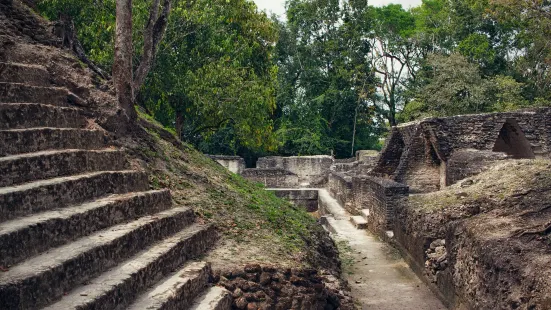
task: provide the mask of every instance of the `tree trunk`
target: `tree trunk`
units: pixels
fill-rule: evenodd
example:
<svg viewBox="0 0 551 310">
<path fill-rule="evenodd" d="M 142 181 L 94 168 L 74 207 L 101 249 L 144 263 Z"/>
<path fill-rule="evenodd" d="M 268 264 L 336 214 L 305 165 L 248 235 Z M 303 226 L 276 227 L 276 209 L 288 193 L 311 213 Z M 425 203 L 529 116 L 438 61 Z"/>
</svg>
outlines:
<svg viewBox="0 0 551 310">
<path fill-rule="evenodd" d="M 183 113 L 179 111 L 176 111 L 176 115 L 175 126 L 176 131 L 179 139 L 183 141 L 182 136 L 182 131 L 184 123 L 184 117 L 185 117 Z"/>
<path fill-rule="evenodd" d="M 132 0 L 116 0 L 116 22 L 115 45 L 113 72 L 114 85 L 116 90 L 119 103 L 131 121 L 135 121 L 138 117 L 134 105 L 134 96 L 132 66 L 133 47 L 132 44 Z"/>
<path fill-rule="evenodd" d="M 171 8 L 171 0 L 163 0 L 163 9 L 159 17 L 159 10 L 160 0 L 153 0 L 148 23 L 144 32 L 144 44 L 142 56 L 134 78 L 133 86 L 136 93 L 142 86 L 151 68 L 159 45 L 165 33 Z"/>
<path fill-rule="evenodd" d="M 353 129 L 352 144 L 351 153 L 351 157 L 353 157 L 355 156 L 354 152 L 355 142 L 356 131 L 357 121 L 358 110 L 359 106 L 357 105 L 355 109 L 354 124 Z"/>
</svg>

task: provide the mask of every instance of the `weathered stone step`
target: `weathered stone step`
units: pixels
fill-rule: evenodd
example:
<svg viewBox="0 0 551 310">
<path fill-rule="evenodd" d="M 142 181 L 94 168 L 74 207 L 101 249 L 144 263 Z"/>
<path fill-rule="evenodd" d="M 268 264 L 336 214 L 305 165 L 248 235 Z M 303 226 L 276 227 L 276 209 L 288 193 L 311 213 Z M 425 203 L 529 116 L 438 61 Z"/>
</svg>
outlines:
<svg viewBox="0 0 551 310">
<path fill-rule="evenodd" d="M 212 245 L 216 238 L 216 232 L 213 226 L 209 225 L 194 224 L 171 237 L 164 240 L 140 253 L 124 263 L 94 279 L 90 280 L 86 285 L 76 288 L 58 302 L 45 309 L 51 310 L 66 309 L 76 309 L 83 310 L 88 309 L 101 310 L 122 309 L 134 301 L 137 296 L 181 266 L 184 262 L 203 253 Z M 139 309 L 147 309 L 145 306 Z"/>
<path fill-rule="evenodd" d="M 115 226 L 93 234 L 61 247 L 54 249 L 25 261 L 6 272 L 0 273 L 0 299 L 3 303 L 3 309 L 34 309 L 45 305 L 63 296 L 63 294 L 77 285 L 84 283 L 97 276 L 140 251 L 149 245 L 172 235 L 192 223 L 194 219 L 194 212 L 188 208 L 174 208 L 151 216 L 147 216 L 126 224 Z M 68 309 L 63 306 L 56 309 Z M 134 264 L 140 263 L 136 260 Z"/>
<path fill-rule="evenodd" d="M 38 127 L 71 128 L 83 128 L 87 123 L 86 119 L 77 108 L 67 107 L 60 107 L 46 104 L 30 103 L 0 103 L 0 130 L 11 129 L 20 129 Z"/>
<path fill-rule="evenodd" d="M 232 308 L 233 299 L 229 292 L 225 289 L 221 287 L 215 286 L 206 290 L 203 294 L 196 298 L 193 305 L 188 309 L 193 310 L 231 310 Z"/>
<path fill-rule="evenodd" d="M 207 288 L 209 277 L 211 271 L 210 264 L 203 262 L 193 262 L 181 270 L 174 273 L 167 278 L 160 282 L 160 284 L 139 297 L 127 310 L 139 310 L 143 309 L 154 310 L 154 309 L 173 310 L 186 309 L 193 301 L 197 296 Z"/>
<path fill-rule="evenodd" d="M 368 209 L 364 209 L 360 210 L 360 215 L 367 221 L 369 221 L 370 214 L 370 210 Z"/>
<path fill-rule="evenodd" d="M 11 186 L 31 181 L 80 174 L 88 172 L 101 171 L 115 171 L 124 170 L 127 166 L 127 162 L 123 152 L 115 149 L 105 149 L 101 150 L 57 150 L 23 154 L 4 157 L 0 157 L 0 173 L 3 177 L 0 180 L 0 187 Z"/>
<path fill-rule="evenodd" d="M 25 83 L 30 85 L 41 86 L 48 86 L 50 83 L 50 76 L 47 70 L 43 66 L 30 64 L 12 63 L 0 62 L 0 82 Z"/>
<path fill-rule="evenodd" d="M 81 105 L 78 99 L 74 95 L 70 95 L 66 88 L 52 87 L 36 86 L 19 83 L 14 83 L 0 82 L 0 103 L 28 103 L 30 102 L 35 103 L 56 105 L 63 106 L 69 106 L 73 104 Z"/>
<path fill-rule="evenodd" d="M 76 129 L 70 128 L 32 128 L 28 129 L 0 130 L 0 156 L 14 155 L 17 154 L 37 152 L 48 150 L 71 149 L 100 149 L 105 147 L 107 143 L 107 139 L 103 132 L 99 130 Z"/>
<path fill-rule="evenodd" d="M 104 196 L 108 194 L 117 194 L 131 192 L 143 191 L 149 189 L 147 174 L 134 171 L 102 171 L 73 176 L 38 181 L 16 186 L 0 188 L 0 222 L 31 214 L 53 209 L 65 207 L 71 204 L 75 204 L 80 203 Z"/>
<path fill-rule="evenodd" d="M 5 222 L 0 224 L 0 266 L 11 266 L 51 248 L 65 244 L 71 241 L 103 229 L 150 214 L 162 211 L 171 207 L 172 202 L 169 190 L 153 191 L 112 195 L 95 201 L 77 205 L 63 209 L 45 212 Z"/>
<path fill-rule="evenodd" d="M 351 215 L 350 220 L 354 226 L 358 229 L 367 229 L 367 221 L 361 216 L 352 216 Z"/>
</svg>

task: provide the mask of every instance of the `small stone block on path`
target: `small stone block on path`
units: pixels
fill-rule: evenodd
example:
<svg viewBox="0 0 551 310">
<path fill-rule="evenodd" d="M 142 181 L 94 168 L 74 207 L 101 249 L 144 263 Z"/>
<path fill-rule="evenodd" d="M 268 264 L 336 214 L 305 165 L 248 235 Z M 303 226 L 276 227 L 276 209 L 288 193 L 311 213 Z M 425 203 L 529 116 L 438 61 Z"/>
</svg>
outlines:
<svg viewBox="0 0 551 310">
<path fill-rule="evenodd" d="M 354 226 L 358 229 L 366 229 L 367 227 L 367 221 L 361 216 L 353 216 L 349 218 L 351 219 L 350 220 Z"/>
</svg>

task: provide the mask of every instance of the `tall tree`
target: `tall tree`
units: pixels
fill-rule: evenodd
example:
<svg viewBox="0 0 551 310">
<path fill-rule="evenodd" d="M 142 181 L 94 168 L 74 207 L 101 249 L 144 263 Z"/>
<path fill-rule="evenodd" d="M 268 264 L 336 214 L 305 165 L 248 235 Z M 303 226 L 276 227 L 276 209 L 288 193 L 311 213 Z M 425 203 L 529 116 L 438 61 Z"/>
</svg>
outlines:
<svg viewBox="0 0 551 310">
<path fill-rule="evenodd" d="M 133 47 L 132 42 L 132 0 L 116 0 L 116 20 L 115 43 L 115 48 L 113 68 L 113 79 L 118 101 L 128 117 L 132 120 L 136 120 L 137 114 L 134 108 L 134 92 L 132 68 Z"/>
<path fill-rule="evenodd" d="M 368 59 L 369 49 L 367 34 L 370 24 L 365 22 L 365 15 L 368 8 L 365 1 L 309 0 L 294 0 L 287 3 L 287 23 L 280 26 L 281 39 L 276 48 L 278 52 L 278 65 L 280 69 L 278 93 L 278 110 L 281 116 L 277 119 L 277 132 L 283 143 L 280 152 L 284 154 L 328 154 L 332 152 L 341 157 L 349 157 L 353 142 L 356 148 L 367 148 L 374 147 L 374 140 L 369 134 L 373 132 L 372 111 L 369 107 L 371 97 L 363 95 L 372 91 L 373 81 Z"/>
<path fill-rule="evenodd" d="M 171 0 L 163 0 L 162 5 L 160 0 L 109 0 L 98 2 L 94 2 L 82 0 L 42 0 L 38 3 L 38 7 L 47 17 L 54 19 L 61 15 L 73 20 L 79 37 L 91 59 L 97 62 L 105 69 L 111 66 L 117 97 L 121 106 L 130 119 L 134 120 L 137 116 L 134 107 L 135 99 L 151 68 L 159 45 L 165 33 L 171 8 Z M 133 59 L 138 59 L 138 64 L 134 73 Z"/>
<path fill-rule="evenodd" d="M 415 79 L 419 61 L 422 55 L 422 50 L 414 43 L 413 38 L 415 27 L 415 20 L 411 12 L 404 10 L 400 4 L 392 4 L 379 8 L 373 8 L 374 29 L 371 35 L 372 54 L 371 59 L 373 69 L 379 77 L 378 90 L 379 97 L 378 104 L 379 113 L 385 117 L 391 127 L 397 124 L 396 115 L 406 104 L 405 91 L 412 79 Z"/>
<path fill-rule="evenodd" d="M 509 28 L 514 35 L 509 42 L 514 42 L 508 51 L 513 58 L 514 65 L 518 78 L 528 85 L 527 94 L 528 99 L 536 101 L 536 104 L 547 104 L 551 98 L 551 1 L 547 0 L 490 0 L 492 16 L 496 17 L 500 24 L 505 25 Z"/>
<path fill-rule="evenodd" d="M 424 86 L 418 89 L 414 101 L 407 106 L 401 116 L 406 121 L 428 116 L 449 116 L 461 114 L 478 113 L 497 111 L 506 111 L 521 108 L 528 105 L 522 96 L 523 85 L 515 81 L 512 77 L 499 75 L 491 77 L 484 76 L 479 64 L 469 62 L 467 58 L 457 53 L 450 54 L 452 55 L 431 54 L 428 57 L 425 70 L 419 74 Z"/>
<path fill-rule="evenodd" d="M 271 115 L 275 105 L 274 96 L 274 84 L 277 71 L 271 60 L 273 48 L 277 35 L 274 24 L 264 13 L 259 13 L 254 3 L 244 0 L 199 0 L 179 3 L 174 7 L 165 40 L 161 45 L 153 72 L 149 77 L 141 102 L 167 126 L 174 127 L 181 138 L 202 147 L 205 151 L 217 153 L 247 149 L 261 150 L 274 149 L 275 145 Z M 233 146 L 217 150 L 209 146 L 209 140 L 214 145 L 219 145 L 222 138 L 227 139 L 226 143 Z"/>
</svg>

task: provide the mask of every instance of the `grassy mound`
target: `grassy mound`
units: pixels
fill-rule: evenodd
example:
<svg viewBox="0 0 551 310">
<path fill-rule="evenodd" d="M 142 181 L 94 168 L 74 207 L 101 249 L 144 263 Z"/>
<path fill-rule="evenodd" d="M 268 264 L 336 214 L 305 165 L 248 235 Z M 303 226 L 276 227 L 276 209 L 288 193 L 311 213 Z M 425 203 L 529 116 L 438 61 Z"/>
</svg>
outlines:
<svg viewBox="0 0 551 310">
<path fill-rule="evenodd" d="M 336 247 L 332 241 L 312 216 L 304 210 L 276 197 L 272 192 L 267 192 L 262 185 L 250 182 L 237 175 L 232 173 L 192 147 L 176 139 L 173 134 L 145 114 L 140 113 L 140 123 L 144 131 L 134 134 L 134 139 L 123 144 L 129 151 L 130 159 L 134 166 L 143 168 L 150 174 L 150 184 L 156 189 L 167 188 L 171 190 L 174 200 L 178 205 L 192 207 L 203 221 L 215 223 L 222 233 L 222 239 L 216 250 L 207 259 L 212 260 L 214 264 L 238 264 L 254 262 L 276 263 L 283 266 L 300 266 L 339 270 Z"/>
</svg>

